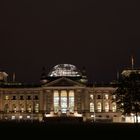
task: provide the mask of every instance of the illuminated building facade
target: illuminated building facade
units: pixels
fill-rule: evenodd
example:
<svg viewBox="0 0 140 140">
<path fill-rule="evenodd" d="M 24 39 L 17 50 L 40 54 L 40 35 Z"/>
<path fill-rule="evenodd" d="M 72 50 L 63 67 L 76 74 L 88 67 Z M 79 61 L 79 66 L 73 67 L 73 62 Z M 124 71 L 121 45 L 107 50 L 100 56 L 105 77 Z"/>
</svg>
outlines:
<svg viewBox="0 0 140 140">
<path fill-rule="evenodd" d="M 114 121 L 122 114 L 117 110 L 116 103 L 112 99 L 116 97 L 112 94 L 116 89 L 108 85 L 88 85 L 88 80 L 86 75 L 85 70 L 81 71 L 75 66 L 70 64 L 59 64 L 52 68 L 48 75 L 45 72 L 45 68 L 42 74 L 40 84 L 34 85 L 29 85 L 20 83 L 12 82 L 7 82 L 7 75 L 4 71 L 0 73 L 1 82 L 0 91 L 0 120 L 39 120 L 41 121 L 48 117 L 59 117 L 63 116 L 68 117 L 81 117 L 85 121 L 91 120 L 94 121 Z"/>
</svg>

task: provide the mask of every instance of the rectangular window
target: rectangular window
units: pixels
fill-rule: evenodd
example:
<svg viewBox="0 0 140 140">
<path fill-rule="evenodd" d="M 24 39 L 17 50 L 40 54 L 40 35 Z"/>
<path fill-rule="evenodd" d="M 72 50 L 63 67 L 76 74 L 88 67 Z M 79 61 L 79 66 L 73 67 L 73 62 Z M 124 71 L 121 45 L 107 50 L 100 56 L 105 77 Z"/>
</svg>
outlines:
<svg viewBox="0 0 140 140">
<path fill-rule="evenodd" d="M 99 95 L 98 94 L 97 99 L 101 99 L 101 95 Z"/>
<path fill-rule="evenodd" d="M 117 111 L 117 107 L 115 102 L 113 102 L 112 105 L 112 112 L 116 112 Z"/>
<path fill-rule="evenodd" d="M 7 94 L 5 97 L 5 100 L 9 100 L 9 96 Z"/>
<path fill-rule="evenodd" d="M 39 113 L 39 104 L 37 102 L 35 105 L 35 113 Z"/>
<path fill-rule="evenodd" d="M 107 102 L 105 102 L 105 112 L 109 112 L 109 103 Z"/>
<path fill-rule="evenodd" d="M 69 111 L 72 113 L 74 113 L 74 92 L 75 91 L 71 90 L 69 92 Z"/>
<path fill-rule="evenodd" d="M 12 100 L 16 100 L 16 96 L 14 96 L 13 95 Z"/>
<path fill-rule="evenodd" d="M 66 90 L 62 90 L 61 93 L 61 109 L 62 113 L 66 113 L 67 109 L 67 91 Z"/>
<path fill-rule="evenodd" d="M 54 102 L 54 111 L 56 114 L 59 110 L 59 93 L 56 89 L 54 92 L 54 100 L 53 98 Z"/>
<path fill-rule="evenodd" d="M 92 101 L 90 104 L 90 112 L 94 112 L 94 103 Z"/>
<path fill-rule="evenodd" d="M 30 114 L 32 110 L 32 109 L 31 105 L 27 105 L 27 110 Z"/>
<path fill-rule="evenodd" d="M 39 100 L 39 98 L 36 94 L 34 97 L 34 100 Z"/>
<path fill-rule="evenodd" d="M 20 96 L 20 100 L 24 100 L 23 96 Z"/>
<path fill-rule="evenodd" d="M 27 96 L 27 100 L 31 100 L 31 96 L 29 96 L 31 95 Z"/>
<path fill-rule="evenodd" d="M 109 99 L 109 95 L 107 94 L 105 94 L 105 99 L 108 100 Z"/>
<path fill-rule="evenodd" d="M 112 95 L 112 99 L 116 99 L 116 95 Z"/>
</svg>

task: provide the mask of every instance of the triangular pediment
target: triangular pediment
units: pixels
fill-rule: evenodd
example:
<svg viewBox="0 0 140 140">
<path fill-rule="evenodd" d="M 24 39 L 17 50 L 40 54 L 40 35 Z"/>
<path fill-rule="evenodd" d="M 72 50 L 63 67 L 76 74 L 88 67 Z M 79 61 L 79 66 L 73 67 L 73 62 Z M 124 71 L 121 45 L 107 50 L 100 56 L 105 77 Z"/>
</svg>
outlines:
<svg viewBox="0 0 140 140">
<path fill-rule="evenodd" d="M 58 79 L 45 84 L 44 86 L 50 86 L 48 87 L 53 86 L 84 86 L 84 85 L 80 83 L 65 77 L 60 78 Z"/>
</svg>

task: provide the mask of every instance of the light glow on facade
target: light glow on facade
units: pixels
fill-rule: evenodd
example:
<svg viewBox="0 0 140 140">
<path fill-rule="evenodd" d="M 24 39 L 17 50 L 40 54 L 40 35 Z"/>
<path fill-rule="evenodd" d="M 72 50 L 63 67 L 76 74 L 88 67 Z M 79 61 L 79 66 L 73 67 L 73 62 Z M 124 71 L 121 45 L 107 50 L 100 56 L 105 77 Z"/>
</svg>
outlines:
<svg viewBox="0 0 140 140">
<path fill-rule="evenodd" d="M 16 85 L 8 83 L 4 88 L 3 84 L 0 90 L 0 99 L 1 103 L 0 108 L 1 111 L 0 118 L 8 120 L 14 119 L 31 120 L 46 120 L 43 118 L 54 117 L 65 117 L 63 116 L 72 117 L 82 117 L 83 121 L 90 120 L 99 121 L 103 120 L 114 121 L 122 121 L 120 112 L 117 109 L 116 103 L 113 99 L 117 98 L 113 94 L 116 89 L 112 86 L 94 85 L 87 85 L 87 83 L 81 83 L 82 76 L 83 72 L 81 73 L 74 65 L 68 64 L 59 64 L 54 67 L 49 73 L 45 83 L 41 83 L 41 85 L 27 87 L 17 83 Z M 126 121 L 129 119 L 127 117 Z M 12 87 L 15 86 L 15 88 Z M 131 118 L 132 120 L 132 115 Z"/>
<path fill-rule="evenodd" d="M 71 90 L 69 92 L 69 109 L 70 113 L 74 113 L 74 92 L 75 91 Z"/>
</svg>

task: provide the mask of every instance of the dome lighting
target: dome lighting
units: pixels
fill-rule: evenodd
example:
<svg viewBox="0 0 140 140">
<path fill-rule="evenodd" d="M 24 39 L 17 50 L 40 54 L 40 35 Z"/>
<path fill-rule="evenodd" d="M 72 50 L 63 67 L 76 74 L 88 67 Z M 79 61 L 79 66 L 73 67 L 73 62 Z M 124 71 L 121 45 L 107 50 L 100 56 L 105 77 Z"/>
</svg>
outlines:
<svg viewBox="0 0 140 140">
<path fill-rule="evenodd" d="M 53 67 L 53 68 L 48 75 L 50 77 L 81 77 L 82 75 L 80 71 L 76 68 L 77 67 L 71 64 L 59 64 Z"/>
</svg>

